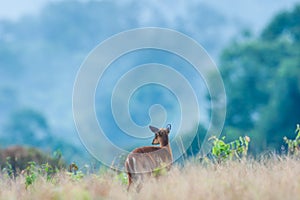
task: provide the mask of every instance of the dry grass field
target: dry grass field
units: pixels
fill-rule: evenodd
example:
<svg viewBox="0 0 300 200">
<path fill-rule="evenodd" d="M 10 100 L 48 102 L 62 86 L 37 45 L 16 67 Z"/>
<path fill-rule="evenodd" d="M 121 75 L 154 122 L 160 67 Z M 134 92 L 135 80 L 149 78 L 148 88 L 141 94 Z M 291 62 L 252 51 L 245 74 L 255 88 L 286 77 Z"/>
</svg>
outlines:
<svg viewBox="0 0 300 200">
<path fill-rule="evenodd" d="M 110 171 L 86 175 L 76 179 L 66 172 L 60 172 L 50 179 L 42 175 L 38 175 L 33 183 L 26 188 L 26 175 L 20 175 L 14 179 L 9 178 L 6 173 L 2 173 L 0 177 L 0 199 L 72 199 L 207 199 L 247 199 L 251 200 L 256 199 L 272 200 L 279 199 L 293 200 L 299 199 L 300 195 L 300 161 L 296 159 L 286 158 L 277 158 L 275 159 L 268 159 L 261 161 L 257 161 L 227 162 L 220 165 L 208 164 L 205 165 L 193 162 L 187 162 L 184 167 L 175 166 L 167 173 L 162 175 L 158 178 L 152 178 L 148 181 L 144 183 L 143 187 L 139 193 L 134 191 L 126 192 L 126 186 L 115 172 Z"/>
</svg>

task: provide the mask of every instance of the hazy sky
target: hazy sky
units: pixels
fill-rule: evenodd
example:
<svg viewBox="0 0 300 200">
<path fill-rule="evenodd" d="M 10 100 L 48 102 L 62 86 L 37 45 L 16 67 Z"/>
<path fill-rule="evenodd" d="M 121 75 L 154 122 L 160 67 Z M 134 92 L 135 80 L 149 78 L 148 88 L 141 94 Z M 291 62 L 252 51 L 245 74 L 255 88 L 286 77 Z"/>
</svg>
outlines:
<svg viewBox="0 0 300 200">
<path fill-rule="evenodd" d="M 300 0 L 243 0 L 227 0 L 223 1 L 217 0 L 208 0 L 204 2 L 206 2 L 209 4 L 214 5 L 214 7 L 229 16 L 234 18 L 241 19 L 246 22 L 250 23 L 251 27 L 255 29 L 262 28 L 278 11 L 289 9 L 293 7 L 296 3 L 300 3 Z"/>
<path fill-rule="evenodd" d="M 236 0 L 227 0 L 223 1 L 217 0 L 199 0 L 202 2 L 213 5 L 221 10 L 227 14 L 230 14 L 236 16 L 243 16 L 246 18 L 256 20 L 261 17 L 265 18 L 266 17 L 271 15 L 275 12 L 282 9 L 291 7 L 295 2 L 300 2 L 300 0 L 263 0 L 265 1 L 257 0 L 242 0 L 244 1 Z M 6 0 L 0 0 L 0 19 L 16 19 L 20 17 L 25 14 L 36 14 L 45 4 L 49 2 L 53 2 L 62 1 L 62 0 Z M 126 0 L 120 0 L 117 2 L 124 1 L 128 1 Z M 154 0 L 154 2 L 160 2 L 158 1 Z M 83 1 L 88 1 L 86 0 L 80 0 Z"/>
<path fill-rule="evenodd" d="M 217 0 L 202 0 L 200 1 L 214 6 L 217 9 L 223 12 L 228 16 L 236 17 L 244 19 L 252 23 L 264 23 L 265 20 L 267 20 L 276 12 L 283 9 L 290 8 L 296 2 L 300 2 L 300 0 L 263 0 L 265 1 L 257 0 L 242 0 L 244 1 L 236 0 L 227 0 L 223 1 Z M 0 19 L 8 19 L 15 20 L 19 18 L 25 14 L 37 14 L 43 6 L 49 2 L 55 2 L 63 0 L 28 0 L 24 1 L 20 0 L 0 0 Z M 129 1 L 127 0 L 118 0 L 118 2 L 123 1 Z M 180 0 L 181 4 L 185 0 Z M 162 2 L 160 1 L 154 1 L 155 2 Z M 83 1 L 88 1 L 86 0 L 80 0 Z M 163 2 L 168 2 L 167 0 Z M 179 3 L 175 5 L 180 5 Z"/>
<path fill-rule="evenodd" d="M 1 0 L 0 3 L 0 19 L 10 19 L 14 20 L 25 14 L 33 13 L 37 13 L 49 0 L 29 0 L 25 1 L 19 0 Z"/>
</svg>

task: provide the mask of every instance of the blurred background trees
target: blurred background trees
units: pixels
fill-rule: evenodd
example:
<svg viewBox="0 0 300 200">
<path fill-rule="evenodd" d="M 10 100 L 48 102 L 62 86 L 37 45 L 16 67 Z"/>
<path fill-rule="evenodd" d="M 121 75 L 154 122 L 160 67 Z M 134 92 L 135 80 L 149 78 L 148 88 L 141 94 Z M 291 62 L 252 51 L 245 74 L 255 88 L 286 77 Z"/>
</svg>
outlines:
<svg viewBox="0 0 300 200">
<path fill-rule="evenodd" d="M 240 133 L 247 134 L 254 139 L 251 150 L 257 153 L 263 150 L 274 148 L 278 149 L 282 144 L 284 135 L 293 136 L 296 125 L 300 119 L 300 6 L 298 5 L 291 11 L 285 11 L 278 14 L 264 29 L 258 37 L 249 37 L 247 35 L 236 40 L 223 51 L 220 61 L 220 68 L 225 84 L 228 104 L 227 109 L 227 117 L 224 132 L 230 136 Z"/>
<path fill-rule="evenodd" d="M 121 31 L 137 27 L 154 26 L 171 28 L 182 32 L 190 36 L 202 44 L 218 64 L 225 84 L 227 96 L 227 116 L 223 134 L 230 140 L 241 135 L 249 135 L 252 140 L 250 144 L 250 152 L 259 153 L 268 149 L 279 149 L 283 142 L 283 136 L 293 137 L 296 124 L 300 122 L 300 4 L 291 10 L 283 11 L 277 14 L 263 29 L 259 34 L 254 32 L 257 28 L 237 19 L 226 16 L 221 9 L 208 4 L 192 1 L 182 5 L 182 11 L 172 10 L 173 7 L 160 7 L 155 3 L 150 2 L 128 1 L 121 3 L 110 1 L 61 1 L 54 3 L 50 3 L 36 16 L 25 16 L 16 21 L 0 20 L 0 144 L 2 148 L 17 144 L 37 147 L 49 152 L 60 149 L 68 161 L 89 157 L 86 151 L 77 136 L 72 117 L 72 92 L 74 80 L 78 69 L 88 52 L 106 38 Z M 205 135 L 205 126 L 202 124 L 196 125 L 198 132 L 187 155 L 196 155 Z M 228 44 L 231 37 L 236 38 Z"/>
</svg>

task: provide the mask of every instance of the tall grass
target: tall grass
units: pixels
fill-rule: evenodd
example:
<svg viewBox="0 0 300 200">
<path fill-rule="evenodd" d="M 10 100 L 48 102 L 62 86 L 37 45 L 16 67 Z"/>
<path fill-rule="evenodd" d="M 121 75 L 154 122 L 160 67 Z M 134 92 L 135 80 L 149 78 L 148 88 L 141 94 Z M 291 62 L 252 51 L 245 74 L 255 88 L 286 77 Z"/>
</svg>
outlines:
<svg viewBox="0 0 300 200">
<path fill-rule="evenodd" d="M 205 164 L 197 162 L 186 162 L 184 167 L 175 166 L 167 173 L 157 178 L 152 178 L 145 182 L 141 190 L 138 194 L 133 190 L 129 192 L 126 191 L 126 186 L 120 179 L 116 172 L 110 171 L 104 171 L 94 174 L 85 175 L 79 178 L 72 177 L 69 173 L 62 171 L 53 176 L 50 181 L 48 176 L 39 175 L 35 181 L 26 190 L 26 174 L 20 175 L 13 180 L 3 172 L 0 176 L 0 199 L 87 199 L 250 199 L 286 199 L 290 200 L 295 199 L 299 199 L 300 193 L 300 160 L 288 158 L 275 158 L 263 159 L 259 161 L 249 160 L 224 162 L 224 163 L 217 165 L 210 163 Z"/>
</svg>

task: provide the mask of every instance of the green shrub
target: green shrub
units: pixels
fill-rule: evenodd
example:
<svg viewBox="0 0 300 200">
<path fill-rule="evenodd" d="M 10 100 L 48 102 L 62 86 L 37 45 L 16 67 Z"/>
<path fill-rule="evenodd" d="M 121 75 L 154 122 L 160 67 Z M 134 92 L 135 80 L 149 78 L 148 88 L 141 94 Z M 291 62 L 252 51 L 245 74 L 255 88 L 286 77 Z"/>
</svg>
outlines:
<svg viewBox="0 0 300 200">
<path fill-rule="evenodd" d="M 298 123 L 295 131 L 296 135 L 295 139 L 288 139 L 286 136 L 283 138 L 285 142 L 288 146 L 288 155 L 291 156 L 289 155 L 294 155 L 296 156 L 300 154 L 300 126 Z"/>
<path fill-rule="evenodd" d="M 231 160 L 234 158 L 241 159 L 242 157 L 247 155 L 249 142 L 250 142 L 250 138 L 247 136 L 243 137 L 239 137 L 239 138 L 231 142 L 227 143 L 225 141 L 225 136 L 221 138 L 220 139 L 214 136 L 209 139 L 209 140 L 213 140 L 212 154 L 213 156 L 217 161 L 217 163 L 221 163 L 223 161 L 227 160 Z"/>
</svg>

